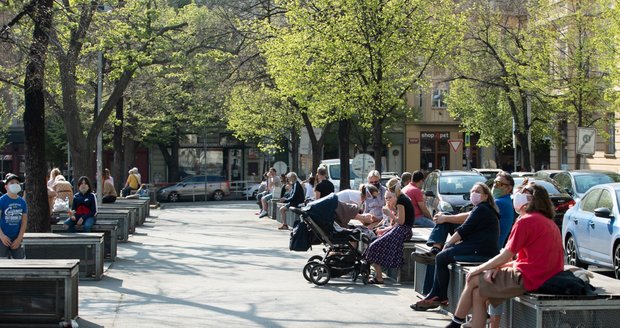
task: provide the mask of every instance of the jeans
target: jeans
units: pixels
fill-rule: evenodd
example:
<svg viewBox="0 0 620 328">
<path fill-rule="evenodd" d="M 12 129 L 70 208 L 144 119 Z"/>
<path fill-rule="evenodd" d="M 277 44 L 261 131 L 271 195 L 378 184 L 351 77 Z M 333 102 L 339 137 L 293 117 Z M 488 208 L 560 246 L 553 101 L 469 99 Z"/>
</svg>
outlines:
<svg viewBox="0 0 620 328">
<path fill-rule="evenodd" d="M 436 225 L 434 221 L 433 220 L 423 216 L 419 217 L 416 217 L 414 223 L 415 227 L 416 226 L 427 228 L 434 228 Z"/>
<path fill-rule="evenodd" d="M 83 232 L 91 232 L 92 226 L 95 224 L 96 220 L 94 217 L 83 218 L 83 222 L 82 224 L 83 228 Z M 71 220 L 71 218 L 66 219 L 63 224 L 67 226 L 67 231 L 72 233 L 76 232 L 76 228 L 77 221 L 80 221 L 76 217 L 76 221 Z"/>
<path fill-rule="evenodd" d="M 435 261 L 435 266 L 433 284 L 427 298 L 430 298 L 437 295 L 441 300 L 447 299 L 447 292 L 450 274 L 449 273 L 448 265 L 457 261 L 478 262 L 484 262 L 493 256 L 486 256 L 476 255 L 477 251 L 474 247 L 461 243 L 446 249 L 437 254 Z"/>
<path fill-rule="evenodd" d="M 20 245 L 20 247 L 16 249 L 12 249 L 9 247 L 0 242 L 0 259 L 12 258 L 13 259 L 25 259 L 25 251 L 23 245 Z"/>
<path fill-rule="evenodd" d="M 434 244 L 439 244 L 443 245 L 446 241 L 449 234 L 454 234 L 454 231 L 461 225 L 457 224 L 447 223 L 440 224 L 436 224 L 431 233 L 427 242 L 428 247 Z"/>
</svg>

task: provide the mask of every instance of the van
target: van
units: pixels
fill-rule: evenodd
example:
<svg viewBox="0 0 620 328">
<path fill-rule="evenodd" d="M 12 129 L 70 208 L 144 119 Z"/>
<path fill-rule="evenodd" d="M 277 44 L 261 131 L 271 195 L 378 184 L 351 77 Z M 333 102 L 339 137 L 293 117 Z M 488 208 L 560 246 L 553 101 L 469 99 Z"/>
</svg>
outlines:
<svg viewBox="0 0 620 328">
<path fill-rule="evenodd" d="M 335 192 L 338 192 L 340 189 L 340 179 L 341 175 L 340 164 L 340 159 L 327 159 L 321 161 L 320 166 L 326 167 L 327 169 L 328 180 L 332 182 L 334 185 Z M 353 172 L 351 164 L 352 164 L 352 159 L 349 160 L 350 182 L 351 189 L 357 189 L 362 181 L 362 177 L 359 177 Z"/>
</svg>

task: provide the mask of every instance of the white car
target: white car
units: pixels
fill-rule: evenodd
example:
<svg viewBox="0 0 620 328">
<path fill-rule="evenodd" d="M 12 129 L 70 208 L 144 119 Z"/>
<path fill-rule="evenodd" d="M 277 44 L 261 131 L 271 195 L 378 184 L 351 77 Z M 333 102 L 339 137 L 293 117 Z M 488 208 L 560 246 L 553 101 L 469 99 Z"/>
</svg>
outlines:
<svg viewBox="0 0 620 328">
<path fill-rule="evenodd" d="M 255 199 L 256 197 L 261 184 L 250 184 L 252 185 L 247 185 L 244 189 L 241 194 L 243 198 L 250 199 Z"/>
</svg>

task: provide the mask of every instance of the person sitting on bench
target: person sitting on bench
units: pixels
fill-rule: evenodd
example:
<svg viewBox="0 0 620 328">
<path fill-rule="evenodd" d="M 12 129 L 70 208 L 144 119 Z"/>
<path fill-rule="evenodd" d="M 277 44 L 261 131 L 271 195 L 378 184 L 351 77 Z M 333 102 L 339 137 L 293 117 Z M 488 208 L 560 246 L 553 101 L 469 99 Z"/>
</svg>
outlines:
<svg viewBox="0 0 620 328">
<path fill-rule="evenodd" d="M 91 183 L 87 176 L 83 176 L 78 179 L 78 188 L 79 192 L 74 195 L 72 210 L 68 212 L 70 216 L 64 223 L 68 232 L 76 232 L 76 225 L 78 226 L 83 225 L 83 232 L 91 232 L 91 228 L 95 224 L 97 211 L 96 198 L 92 191 Z"/>
<path fill-rule="evenodd" d="M 562 241 L 559 230 L 554 221 L 554 207 L 545 188 L 539 185 L 531 185 L 522 188 L 520 193 L 514 194 L 513 205 L 518 212 L 525 206 L 525 213 L 515 222 L 505 247 L 500 254 L 471 270 L 467 275 L 465 288 L 461 296 L 452 321 L 446 328 L 461 327 L 465 317 L 472 309 L 472 327 L 483 327 L 487 318 L 486 305 L 487 301 L 494 306 L 501 304 L 504 300 L 521 295 L 528 291 L 535 291 L 547 280 L 563 270 L 564 266 L 564 257 Z M 516 260 L 512 260 L 516 254 Z"/>
</svg>

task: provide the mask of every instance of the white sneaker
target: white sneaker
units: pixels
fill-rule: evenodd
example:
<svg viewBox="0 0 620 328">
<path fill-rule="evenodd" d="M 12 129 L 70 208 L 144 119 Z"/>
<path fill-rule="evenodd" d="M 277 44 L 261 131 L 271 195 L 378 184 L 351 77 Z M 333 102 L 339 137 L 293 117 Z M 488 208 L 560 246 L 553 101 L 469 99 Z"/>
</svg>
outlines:
<svg viewBox="0 0 620 328">
<path fill-rule="evenodd" d="M 261 218 L 266 216 L 269 214 L 265 211 L 262 211 L 259 216 L 259 218 Z"/>
</svg>

